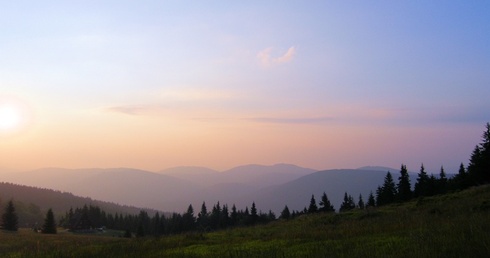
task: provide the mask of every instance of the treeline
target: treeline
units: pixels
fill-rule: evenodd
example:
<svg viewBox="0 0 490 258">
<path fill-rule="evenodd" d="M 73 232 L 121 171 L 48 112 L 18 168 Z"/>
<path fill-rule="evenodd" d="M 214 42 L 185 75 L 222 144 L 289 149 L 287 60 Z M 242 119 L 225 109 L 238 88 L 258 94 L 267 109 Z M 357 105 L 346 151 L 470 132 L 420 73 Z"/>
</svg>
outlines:
<svg viewBox="0 0 490 258">
<path fill-rule="evenodd" d="M 238 226 L 246 226 L 270 222 L 276 219 L 275 214 L 271 211 L 264 213 L 257 211 L 255 203 L 252 203 L 250 210 L 247 206 L 244 210 L 238 210 L 234 204 L 230 210 L 227 205 L 221 206 L 219 202 L 212 207 L 209 213 L 205 203 L 203 203 L 199 212 L 195 216 L 194 209 L 191 204 L 184 214 L 174 213 L 166 216 L 157 212 L 154 216 L 149 216 L 147 212 L 143 210 L 137 215 L 108 214 L 103 211 L 97 206 L 85 206 L 82 208 L 70 209 L 59 221 L 60 226 L 74 231 L 85 232 L 91 232 L 108 228 L 116 230 L 126 231 L 126 236 L 128 237 L 134 234 L 139 237 L 150 235 L 157 236 L 176 234 L 191 231 L 199 231 L 204 232 Z"/>
<path fill-rule="evenodd" d="M 388 172 L 385 177 L 383 185 L 378 187 L 376 194 L 376 205 L 379 206 L 395 202 L 403 202 L 415 198 L 430 196 L 461 190 L 474 186 L 486 184 L 490 183 L 490 123 L 486 123 L 486 129 L 482 136 L 482 143 L 476 145 L 474 150 L 471 155 L 469 164 L 466 168 L 462 162 L 458 172 L 454 177 L 447 178 L 444 168 L 442 166 L 438 177 L 431 175 L 429 177 L 422 163 L 413 191 L 411 185 L 406 166 L 402 165 L 397 185 L 395 185 L 392 175 Z"/>
<path fill-rule="evenodd" d="M 0 207 L 4 207 L 5 203 L 9 200 L 13 198 L 19 217 L 19 222 L 22 226 L 26 226 L 27 222 L 32 227 L 36 222 L 41 223 L 44 216 L 48 208 L 51 208 L 56 216 L 62 215 L 72 207 L 82 207 L 86 204 L 100 207 L 100 208 L 109 213 L 118 213 L 138 214 L 141 209 L 137 207 L 96 200 L 86 197 L 75 196 L 71 193 L 50 189 L 28 186 L 5 182 L 0 182 L 0 198 L 4 200 L 3 206 L 0 201 Z M 144 209 L 151 214 L 155 214 L 156 210 L 152 209 Z M 41 220 L 36 220 L 40 215 Z"/>
<path fill-rule="evenodd" d="M 360 193 L 357 203 L 352 196 L 347 193 L 344 194 L 344 198 L 338 212 L 342 212 L 356 209 L 364 209 L 370 207 L 381 206 L 392 203 L 409 201 L 414 198 L 426 197 L 465 189 L 474 186 L 490 183 L 490 123 L 486 123 L 486 129 L 482 136 L 483 141 L 478 145 L 476 145 L 471 155 L 470 162 L 466 169 L 462 162 L 457 175 L 448 178 L 442 166 L 437 177 L 432 174 L 429 176 L 425 170 L 423 163 L 412 191 L 408 170 L 405 165 L 401 165 L 400 175 L 396 184 L 391 173 L 387 172 L 382 185 L 378 187 L 375 193 L 370 192 L 366 203 Z M 321 208 L 318 208 L 313 194 L 310 200 L 310 204 L 301 211 L 295 211 L 291 212 L 287 206 L 282 210 L 280 218 L 286 219 L 293 218 L 299 215 L 320 212 L 334 212 L 335 210 L 328 199 L 327 195 L 324 192 L 320 204 Z"/>
</svg>

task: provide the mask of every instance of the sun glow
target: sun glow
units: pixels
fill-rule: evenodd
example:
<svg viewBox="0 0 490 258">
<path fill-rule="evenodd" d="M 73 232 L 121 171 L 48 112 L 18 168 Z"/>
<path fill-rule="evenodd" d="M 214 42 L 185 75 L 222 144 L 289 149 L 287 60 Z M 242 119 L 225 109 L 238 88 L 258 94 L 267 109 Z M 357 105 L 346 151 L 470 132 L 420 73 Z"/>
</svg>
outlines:
<svg viewBox="0 0 490 258">
<path fill-rule="evenodd" d="M 7 99 L 0 100 L 0 133 L 4 134 L 8 134 L 15 133 L 22 131 L 28 123 L 30 119 L 30 114 L 29 110 L 26 105 L 22 102 L 17 100 Z"/>
<path fill-rule="evenodd" d="M 0 107 L 0 129 L 3 130 L 12 130 L 20 126 L 22 119 L 20 112 L 18 109 L 12 106 L 4 106 Z"/>
</svg>

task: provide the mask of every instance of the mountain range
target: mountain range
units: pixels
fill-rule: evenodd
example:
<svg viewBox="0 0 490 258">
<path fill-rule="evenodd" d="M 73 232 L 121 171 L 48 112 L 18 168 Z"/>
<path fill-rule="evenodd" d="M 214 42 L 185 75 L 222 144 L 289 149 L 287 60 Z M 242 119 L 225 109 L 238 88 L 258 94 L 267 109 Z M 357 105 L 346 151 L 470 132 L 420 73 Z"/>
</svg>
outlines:
<svg viewBox="0 0 490 258">
<path fill-rule="evenodd" d="M 77 195 L 120 204 L 154 209 L 169 212 L 182 212 L 186 210 L 189 204 L 193 205 L 196 215 L 202 203 L 206 202 L 208 209 L 218 202 L 222 204 L 235 205 L 239 209 L 244 209 L 255 202 L 258 209 L 265 211 L 272 210 L 278 214 L 286 204 L 292 210 L 301 210 L 310 203 L 311 194 L 315 196 L 318 203 L 322 193 L 325 192 L 336 209 L 341 205 L 345 191 L 357 200 L 360 193 L 366 201 L 370 191 L 375 192 L 376 188 L 382 184 L 387 171 L 391 171 L 396 182 L 398 170 L 384 167 L 364 167 L 357 169 L 330 170 L 320 171 L 288 164 L 277 164 L 272 166 L 254 165 L 244 165 L 221 172 L 203 167 L 177 167 L 155 172 L 129 168 L 104 168 L 78 169 L 48 168 L 22 172 L 3 173 L 1 181 L 46 188 L 73 193 Z M 415 182 L 416 174 L 411 173 L 412 183 Z"/>
</svg>

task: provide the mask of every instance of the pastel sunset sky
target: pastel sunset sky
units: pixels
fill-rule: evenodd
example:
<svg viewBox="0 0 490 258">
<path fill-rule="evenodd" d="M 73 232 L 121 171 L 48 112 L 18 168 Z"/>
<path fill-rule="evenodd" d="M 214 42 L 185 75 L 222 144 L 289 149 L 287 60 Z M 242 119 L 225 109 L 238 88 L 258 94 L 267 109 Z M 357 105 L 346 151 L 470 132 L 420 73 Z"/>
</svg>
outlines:
<svg viewBox="0 0 490 258">
<path fill-rule="evenodd" d="M 417 171 L 422 163 L 435 174 L 442 164 L 448 173 L 454 173 L 461 162 L 467 163 L 474 146 L 480 142 L 485 123 L 490 121 L 490 1 L 120 1 L 19 1 L 0 2 L 0 167 L 24 170 L 45 167 L 83 168 L 94 167 L 131 167 L 155 171 L 179 165 L 204 166 L 219 170 L 250 163 L 261 164 L 289 163 L 317 169 L 352 168 L 368 165 L 380 165 L 398 168 L 402 162 L 412 171 Z"/>
</svg>

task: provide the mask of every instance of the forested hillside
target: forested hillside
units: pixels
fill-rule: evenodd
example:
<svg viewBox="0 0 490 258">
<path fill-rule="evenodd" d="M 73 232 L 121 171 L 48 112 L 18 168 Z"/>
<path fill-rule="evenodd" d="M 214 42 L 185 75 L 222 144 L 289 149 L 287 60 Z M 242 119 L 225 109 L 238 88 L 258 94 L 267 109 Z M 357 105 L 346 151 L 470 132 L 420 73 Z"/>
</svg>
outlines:
<svg viewBox="0 0 490 258">
<path fill-rule="evenodd" d="M 130 214 L 138 214 L 142 209 L 130 206 L 119 205 L 114 203 L 100 201 L 85 197 L 76 196 L 71 193 L 33 187 L 18 185 L 10 183 L 0 182 L 0 208 L 3 212 L 3 207 L 9 200 L 13 199 L 16 210 L 19 216 L 19 224 L 21 227 L 26 226 L 30 226 L 35 223 L 42 223 L 46 212 L 50 207 L 56 215 L 63 215 L 71 208 L 82 207 L 85 205 L 90 205 L 97 206 L 109 213 Z M 144 209 L 150 214 L 155 214 L 156 210 Z"/>
</svg>

